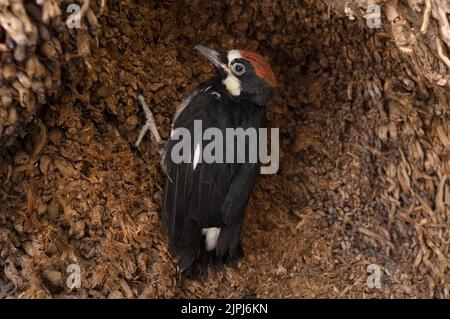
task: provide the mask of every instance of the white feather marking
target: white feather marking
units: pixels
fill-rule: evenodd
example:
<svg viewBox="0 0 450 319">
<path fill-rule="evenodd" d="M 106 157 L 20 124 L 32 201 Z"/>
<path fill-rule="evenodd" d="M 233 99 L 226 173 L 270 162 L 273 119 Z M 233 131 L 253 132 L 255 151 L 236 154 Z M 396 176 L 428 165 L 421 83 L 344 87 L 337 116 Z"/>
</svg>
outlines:
<svg viewBox="0 0 450 319">
<path fill-rule="evenodd" d="M 229 51 L 227 56 L 229 65 L 231 65 L 231 62 L 235 60 L 236 59 L 242 58 L 241 57 L 241 55 L 239 50 L 233 50 Z"/>
<path fill-rule="evenodd" d="M 211 251 L 215 249 L 221 229 L 216 227 L 212 227 L 210 228 L 206 228 L 202 229 L 202 234 L 207 237 L 206 238 L 205 242 L 207 251 Z"/>
<path fill-rule="evenodd" d="M 231 95 L 235 96 L 239 96 L 241 92 L 241 87 L 239 79 L 233 74 L 232 74 L 230 70 L 227 77 L 223 81 L 223 83 Z M 228 60 L 228 67 L 230 67 L 232 62 L 236 59 L 242 58 L 239 50 L 232 50 L 230 51 L 229 51 L 227 56 Z"/>
<path fill-rule="evenodd" d="M 175 128 L 174 130 L 172 125 L 171 133 L 170 134 L 170 138 L 173 138 L 175 135 Z"/>
<path fill-rule="evenodd" d="M 230 72 L 224 81 L 223 79 L 223 83 L 231 95 L 235 96 L 239 96 L 241 92 L 241 88 L 239 79 L 231 73 Z"/>
<path fill-rule="evenodd" d="M 221 94 L 215 91 L 212 91 L 211 94 L 213 96 L 217 99 L 220 99 L 221 98 Z"/>
<path fill-rule="evenodd" d="M 193 170 L 195 170 L 196 167 L 200 160 L 200 144 L 197 144 L 196 148 L 194 152 L 193 166 Z"/>
</svg>

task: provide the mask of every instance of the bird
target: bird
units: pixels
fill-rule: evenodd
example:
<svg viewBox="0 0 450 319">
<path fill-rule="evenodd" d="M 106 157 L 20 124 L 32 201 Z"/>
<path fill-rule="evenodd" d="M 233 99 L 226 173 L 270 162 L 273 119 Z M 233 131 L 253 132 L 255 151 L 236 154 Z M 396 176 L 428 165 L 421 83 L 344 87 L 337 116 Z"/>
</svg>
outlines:
<svg viewBox="0 0 450 319">
<path fill-rule="evenodd" d="M 199 264 L 215 267 L 229 265 L 236 268 L 238 259 L 243 256 L 241 241 L 241 234 L 246 208 L 261 166 L 260 161 L 250 161 L 248 154 L 251 142 L 246 139 L 244 144 L 232 145 L 233 150 L 227 149 L 228 144 L 220 147 L 223 152 L 232 152 L 231 160 L 210 162 L 199 160 L 199 150 L 204 148 L 208 141 L 198 141 L 191 138 L 190 150 L 192 161 L 181 162 L 174 160 L 173 153 L 179 140 L 172 137 L 182 128 L 194 134 L 195 122 L 201 121 L 203 130 L 214 128 L 226 135 L 227 129 L 258 129 L 267 127 L 266 111 L 277 83 L 277 79 L 268 62 L 259 54 L 251 51 L 234 49 L 226 52 L 211 49 L 198 44 L 194 49 L 207 60 L 215 70 L 215 75 L 198 86 L 196 90 L 186 98 L 177 109 L 172 123 L 171 138 L 167 140 L 162 140 L 154 127 L 154 118 L 147 116 L 148 120 L 146 126 L 152 129 L 158 143 L 162 159 L 161 164 L 166 175 L 164 190 L 164 200 L 161 217 L 162 223 L 169 236 L 169 250 L 172 255 L 178 256 L 177 269 L 180 274 L 185 275 L 194 274 Z M 246 149 L 245 161 L 237 161 L 238 147 Z M 141 131 L 139 142 L 143 135 Z"/>
</svg>

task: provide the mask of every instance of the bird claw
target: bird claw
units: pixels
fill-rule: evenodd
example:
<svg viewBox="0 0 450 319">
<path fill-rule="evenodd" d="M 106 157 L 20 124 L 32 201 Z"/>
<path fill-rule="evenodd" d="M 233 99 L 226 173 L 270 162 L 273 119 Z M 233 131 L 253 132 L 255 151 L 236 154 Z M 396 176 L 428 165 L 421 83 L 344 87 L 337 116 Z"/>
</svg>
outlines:
<svg viewBox="0 0 450 319">
<path fill-rule="evenodd" d="M 156 125 L 156 122 L 154 116 L 144 98 L 142 95 L 138 95 L 137 98 L 142 107 L 146 117 L 146 122 L 139 134 L 137 141 L 136 140 L 135 145 L 137 148 L 140 144 L 148 129 L 149 130 L 150 130 L 155 139 L 158 144 L 158 145 L 162 143 L 162 141 Z"/>
</svg>

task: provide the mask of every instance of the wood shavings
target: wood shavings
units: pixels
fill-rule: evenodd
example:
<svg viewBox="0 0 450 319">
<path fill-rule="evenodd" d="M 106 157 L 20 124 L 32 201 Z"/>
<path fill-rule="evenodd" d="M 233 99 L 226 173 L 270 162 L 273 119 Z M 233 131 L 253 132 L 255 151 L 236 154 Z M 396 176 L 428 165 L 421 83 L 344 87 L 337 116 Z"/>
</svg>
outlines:
<svg viewBox="0 0 450 319">
<path fill-rule="evenodd" d="M 408 0 L 408 3 L 411 8 L 415 11 L 420 12 L 422 11 L 421 7 L 424 1 L 426 2 L 427 0 Z"/>
<path fill-rule="evenodd" d="M 448 68 L 450 68 L 450 58 L 444 53 L 443 44 L 442 46 L 442 41 L 441 39 L 437 37 L 436 40 L 436 44 L 438 55 L 443 62 L 445 63 Z"/>
<path fill-rule="evenodd" d="M 448 69 L 441 59 L 449 54 L 433 9 L 445 9 L 442 2 L 433 2 L 425 35 L 421 33 L 426 1 L 303 1 L 300 7 L 297 1 L 247 1 L 244 9 L 240 1 L 220 2 L 169 2 L 162 7 L 146 2 L 113 2 L 108 8 L 105 0 L 82 1 L 85 9 L 81 29 L 68 29 L 61 15 L 65 13 L 57 0 L 26 2 L 25 11 L 35 29 L 21 19 L 23 33 L 12 36 L 1 26 L 0 61 L 0 142 L 7 147 L 0 160 L 0 269 L 9 275 L 0 280 L 4 297 L 159 297 L 217 298 L 270 297 L 280 298 L 354 297 L 396 298 L 428 296 L 441 299 L 448 296 L 448 249 L 450 212 L 448 110 Z M 239 272 L 220 273 L 210 279 L 180 282 L 159 218 L 163 197 L 163 175 L 158 162 L 160 156 L 156 143 L 141 143 L 134 147 L 141 130 L 140 108 L 147 108 L 134 94 L 141 91 L 154 113 L 152 123 L 158 123 L 161 138 L 168 137 L 175 108 L 200 83 L 215 72 L 191 50 L 193 44 L 202 42 L 225 50 L 238 47 L 260 52 L 269 58 L 281 83 L 268 110 L 269 126 L 280 128 L 282 168 L 278 175 L 259 180 L 248 207 L 246 227 L 242 236 L 245 256 L 239 263 Z M 369 292 L 365 286 L 368 264 L 378 264 L 393 283 Z M 378 29 L 369 29 L 364 19 L 368 4 L 379 4 L 389 20 Z M 67 264 L 78 263 L 82 273 L 82 289 L 63 292 Z M 8 6 L 6 12 L 16 18 L 24 12 Z"/>
<path fill-rule="evenodd" d="M 446 14 L 450 14 L 450 4 L 448 0 L 432 0 L 432 11 L 434 18 L 438 21 L 439 25 L 440 33 L 442 40 L 446 43 L 449 48 L 450 46 L 450 24 Z"/>
<path fill-rule="evenodd" d="M 425 0 L 425 9 L 423 15 L 423 20 L 422 25 L 420 30 L 422 33 L 426 33 L 427 31 L 430 17 L 431 9 L 431 0 Z"/>
</svg>

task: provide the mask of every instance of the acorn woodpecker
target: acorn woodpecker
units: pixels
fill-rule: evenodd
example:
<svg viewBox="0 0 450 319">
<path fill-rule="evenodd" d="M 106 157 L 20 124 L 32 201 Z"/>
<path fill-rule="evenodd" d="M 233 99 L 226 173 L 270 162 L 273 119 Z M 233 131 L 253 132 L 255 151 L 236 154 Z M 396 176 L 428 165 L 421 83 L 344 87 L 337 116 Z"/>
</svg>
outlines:
<svg viewBox="0 0 450 319">
<path fill-rule="evenodd" d="M 162 221 L 169 235 L 171 253 L 179 256 L 177 269 L 182 274 L 191 274 L 200 261 L 207 265 L 221 266 L 228 265 L 235 267 L 237 258 L 243 255 L 240 238 L 245 210 L 261 165 L 260 160 L 250 161 L 250 149 L 260 142 L 245 138 L 243 143 L 216 143 L 216 147 L 212 154 L 214 160 L 208 160 L 202 153 L 213 138 L 226 137 L 229 129 L 243 129 L 241 132 L 251 128 L 258 130 L 266 127 L 266 106 L 271 99 L 277 80 L 269 65 L 262 56 L 253 52 L 241 50 L 232 50 L 227 53 L 216 51 L 199 45 L 194 48 L 213 65 L 216 71 L 216 76 L 200 85 L 177 109 L 172 126 L 171 138 L 163 142 L 154 128 L 154 120 L 147 116 L 149 126 L 160 144 L 161 163 L 167 176 L 165 187 Z M 191 158 L 190 162 L 173 158 L 179 150 L 180 136 L 176 137 L 182 129 L 191 133 L 189 140 L 189 146 L 181 156 Z M 195 136 L 199 120 L 203 131 L 202 140 Z M 244 160 L 239 160 L 237 155 L 243 148 L 245 152 Z M 209 129 L 214 129 L 218 134 L 205 134 Z"/>
</svg>

